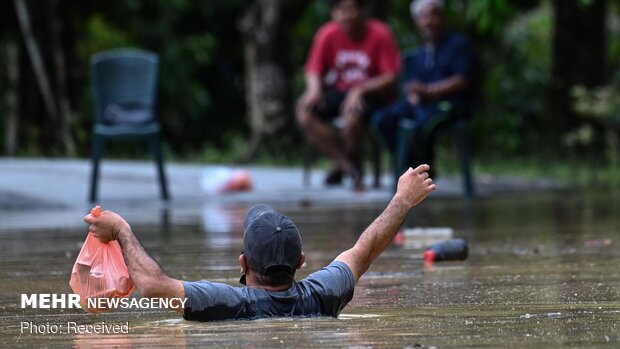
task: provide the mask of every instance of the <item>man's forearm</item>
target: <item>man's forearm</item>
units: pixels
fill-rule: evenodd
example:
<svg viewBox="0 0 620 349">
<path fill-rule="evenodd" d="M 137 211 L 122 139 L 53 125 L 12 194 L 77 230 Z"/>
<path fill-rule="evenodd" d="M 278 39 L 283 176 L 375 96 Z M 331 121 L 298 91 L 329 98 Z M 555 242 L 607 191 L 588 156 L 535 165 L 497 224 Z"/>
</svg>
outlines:
<svg viewBox="0 0 620 349">
<path fill-rule="evenodd" d="M 319 75 L 315 73 L 306 73 L 305 75 L 306 89 L 310 91 L 321 91 L 322 89 L 322 77 Z"/>
<path fill-rule="evenodd" d="M 386 73 L 370 79 L 359 85 L 353 88 L 363 95 L 371 93 L 375 93 L 383 91 L 395 85 L 396 79 L 396 73 Z"/>
<path fill-rule="evenodd" d="M 137 239 L 129 227 L 127 227 L 118 232 L 118 241 L 122 248 L 124 259 L 131 277 L 142 296 L 149 297 L 156 296 L 156 287 L 158 280 L 164 279 L 165 275 L 159 265 L 147 254 L 142 245 Z"/>
<path fill-rule="evenodd" d="M 454 93 L 462 91 L 467 88 L 468 84 L 466 79 L 459 75 L 457 75 L 432 83 L 428 84 L 427 89 L 428 94 L 434 97 L 440 97 L 447 94 Z"/>
<path fill-rule="evenodd" d="M 399 197 L 395 195 L 381 215 L 374 220 L 362 234 L 356 243 L 355 246 L 339 255 L 336 259 L 344 262 L 351 267 L 355 280 L 358 280 L 364 272 L 368 269 L 370 265 L 383 251 L 393 239 L 403 222 L 411 206 Z"/>
<path fill-rule="evenodd" d="M 391 242 L 403 223 L 410 209 L 399 197 L 395 196 L 390 202 L 382 214 L 377 217 L 367 228 L 362 234 L 358 240 L 355 247 L 360 249 L 360 251 L 368 251 L 366 258 L 368 266 L 380 255 Z"/>
</svg>

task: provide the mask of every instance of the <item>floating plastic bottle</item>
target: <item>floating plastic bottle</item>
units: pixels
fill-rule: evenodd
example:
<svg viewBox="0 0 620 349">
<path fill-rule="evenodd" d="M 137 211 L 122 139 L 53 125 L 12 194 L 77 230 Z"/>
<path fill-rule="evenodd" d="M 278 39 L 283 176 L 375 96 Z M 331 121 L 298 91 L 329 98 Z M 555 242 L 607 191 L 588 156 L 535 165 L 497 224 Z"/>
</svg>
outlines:
<svg viewBox="0 0 620 349">
<path fill-rule="evenodd" d="M 395 244 L 401 245 L 406 249 L 422 249 L 435 243 L 454 238 L 453 237 L 453 229 L 448 227 L 416 227 L 414 228 L 405 228 L 398 232 L 395 238 Z"/>
<path fill-rule="evenodd" d="M 439 261 L 459 260 L 463 260 L 467 259 L 468 255 L 468 246 L 466 241 L 462 239 L 454 239 L 438 242 L 428 247 L 424 253 L 424 260 L 428 262 Z"/>
</svg>

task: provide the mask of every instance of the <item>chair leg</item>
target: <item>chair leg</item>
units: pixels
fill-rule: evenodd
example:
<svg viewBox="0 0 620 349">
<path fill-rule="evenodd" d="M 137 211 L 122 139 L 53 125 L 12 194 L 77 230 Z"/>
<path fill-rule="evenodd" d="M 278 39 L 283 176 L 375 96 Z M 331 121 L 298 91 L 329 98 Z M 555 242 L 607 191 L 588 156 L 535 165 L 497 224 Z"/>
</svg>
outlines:
<svg viewBox="0 0 620 349">
<path fill-rule="evenodd" d="M 463 177 L 463 182 L 465 194 L 467 198 L 474 198 L 475 192 L 471 173 L 470 156 L 471 158 L 469 140 L 467 126 L 465 123 L 461 123 L 455 126 L 455 130 L 457 134 L 457 138 L 458 148 L 461 166 Z"/>
<path fill-rule="evenodd" d="M 374 179 L 373 188 L 381 188 L 381 173 L 382 167 L 381 160 L 381 146 L 377 140 L 371 138 L 372 158 L 374 175 Z"/>
<path fill-rule="evenodd" d="M 161 147 L 161 143 L 160 139 L 159 134 L 149 137 L 149 145 L 154 156 L 156 162 L 159 181 L 160 187 L 160 194 L 163 200 L 169 200 L 169 195 L 167 185 L 167 181 L 164 169 L 163 158 Z"/>
<path fill-rule="evenodd" d="M 309 188 L 311 184 L 311 166 L 313 159 L 313 150 L 312 146 L 306 141 L 303 151 L 303 170 L 302 168 L 303 174 L 303 184 L 305 188 Z"/>
<path fill-rule="evenodd" d="M 94 134 L 92 139 L 91 158 L 91 171 L 90 194 L 89 199 L 91 203 L 97 202 L 97 194 L 99 174 L 99 167 L 100 159 L 102 154 L 104 142 L 103 138 L 95 134 Z"/>
</svg>

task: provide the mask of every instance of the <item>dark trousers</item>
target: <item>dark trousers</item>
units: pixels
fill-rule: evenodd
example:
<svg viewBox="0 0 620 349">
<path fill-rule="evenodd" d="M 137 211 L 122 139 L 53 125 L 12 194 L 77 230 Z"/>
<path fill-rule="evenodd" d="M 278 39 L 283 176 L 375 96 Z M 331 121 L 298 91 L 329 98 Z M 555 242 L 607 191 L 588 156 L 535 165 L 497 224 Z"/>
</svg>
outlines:
<svg viewBox="0 0 620 349">
<path fill-rule="evenodd" d="M 438 111 L 436 107 L 428 107 L 414 106 L 405 100 L 401 100 L 385 108 L 377 111 L 372 115 L 372 125 L 378 132 L 382 140 L 392 154 L 396 153 L 399 124 L 401 119 L 408 119 L 414 123 L 414 127 L 418 130 L 435 115 Z"/>
</svg>

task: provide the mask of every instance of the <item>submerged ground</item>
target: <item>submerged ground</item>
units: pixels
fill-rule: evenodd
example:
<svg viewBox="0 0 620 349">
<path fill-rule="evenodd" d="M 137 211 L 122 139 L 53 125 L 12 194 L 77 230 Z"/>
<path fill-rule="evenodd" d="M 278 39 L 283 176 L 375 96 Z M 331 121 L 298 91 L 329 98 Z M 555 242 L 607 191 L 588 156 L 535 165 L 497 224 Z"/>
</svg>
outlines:
<svg viewBox="0 0 620 349">
<path fill-rule="evenodd" d="M 450 227 L 470 244 L 470 258 L 464 262 L 424 264 L 413 240 L 392 245 L 361 280 L 352 301 L 339 318 L 297 318 L 207 323 L 186 322 L 171 311 L 116 311 L 100 315 L 85 314 L 81 309 L 20 309 L 21 293 L 71 293 L 68 283 L 70 271 L 85 235 L 86 226 L 45 228 L 22 230 L 10 227 L 0 232 L 0 340 L 9 347 L 177 347 L 215 345 L 225 347 L 424 347 L 451 348 L 474 347 L 519 347 L 538 348 L 561 347 L 618 347 L 620 342 L 620 218 L 620 199 L 613 193 L 592 193 L 565 190 L 502 195 L 498 194 L 471 201 L 442 196 L 432 197 L 411 212 L 405 226 Z M 242 221 L 249 204 L 226 202 L 220 204 L 152 210 L 133 206 L 131 215 L 136 218 L 133 228 L 148 250 L 171 276 L 191 280 L 204 279 L 233 284 L 237 283 Z M 273 203 L 297 222 L 302 234 L 307 263 L 297 275 L 302 277 L 327 264 L 341 251 L 351 246 L 362 231 L 383 208 L 384 202 L 351 201 L 342 203 L 297 204 Z M 129 333 L 116 335 L 80 334 L 41 334 L 21 333 L 20 324 L 27 321 L 36 324 L 65 324 L 69 321 L 84 323 L 128 324 Z"/>
</svg>

